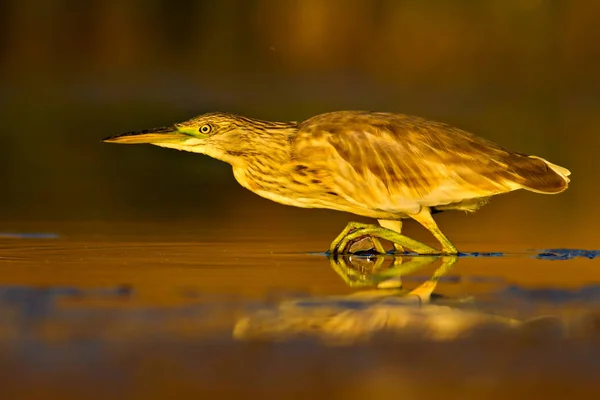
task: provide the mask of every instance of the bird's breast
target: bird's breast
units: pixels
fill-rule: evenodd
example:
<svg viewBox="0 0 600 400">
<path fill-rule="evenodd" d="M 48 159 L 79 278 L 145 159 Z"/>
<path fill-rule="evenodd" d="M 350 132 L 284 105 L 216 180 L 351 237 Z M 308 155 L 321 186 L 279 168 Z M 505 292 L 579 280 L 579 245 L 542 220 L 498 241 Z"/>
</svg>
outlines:
<svg viewBox="0 0 600 400">
<path fill-rule="evenodd" d="M 327 189 L 316 183 L 299 179 L 292 174 L 288 170 L 285 166 L 280 166 L 280 168 L 275 170 L 262 170 L 255 168 L 239 168 L 234 167 L 233 172 L 236 179 L 242 186 L 260 196 L 275 202 L 291 206 L 306 208 L 326 208 L 342 210 L 347 210 L 342 206 L 340 206 L 340 202 L 345 203 L 338 195 L 332 192 L 328 192 Z"/>
<path fill-rule="evenodd" d="M 233 167 L 233 173 L 235 178 L 240 185 L 249 190 L 255 192 L 258 188 L 257 184 L 254 181 L 246 172 L 246 168 Z"/>
<path fill-rule="evenodd" d="M 293 192 L 289 187 L 283 175 L 277 173 L 270 169 L 260 169 L 249 167 L 233 167 L 234 176 L 240 185 L 249 190 L 262 196 L 278 202 L 282 202 L 285 204 L 290 204 L 291 199 L 288 199 Z"/>
<path fill-rule="evenodd" d="M 290 182 L 287 181 L 284 176 L 276 176 L 273 174 L 260 173 L 254 170 L 245 168 L 233 168 L 234 176 L 240 185 L 249 190 L 265 198 L 282 204 L 299 207 L 310 207 L 314 200 L 303 198 L 301 191 L 290 187 Z"/>
</svg>

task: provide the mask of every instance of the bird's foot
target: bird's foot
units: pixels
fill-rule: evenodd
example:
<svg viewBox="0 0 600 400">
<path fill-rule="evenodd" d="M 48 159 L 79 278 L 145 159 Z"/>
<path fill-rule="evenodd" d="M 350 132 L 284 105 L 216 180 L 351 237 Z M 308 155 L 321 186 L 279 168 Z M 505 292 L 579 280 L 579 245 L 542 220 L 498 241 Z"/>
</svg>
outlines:
<svg viewBox="0 0 600 400">
<path fill-rule="evenodd" d="M 459 254 L 459 253 L 456 247 L 450 243 L 443 245 L 442 249 L 442 253 L 445 255 L 455 255 Z"/>
<path fill-rule="evenodd" d="M 386 252 L 378 239 L 366 234 L 353 236 L 351 239 L 347 239 L 348 236 L 369 227 L 373 227 L 374 225 L 365 224 L 356 222 L 349 222 L 339 235 L 334 239 L 330 246 L 329 251 L 330 254 L 341 254 L 347 252 L 344 250 L 350 250 L 351 245 L 358 242 L 363 238 L 368 237 L 371 239 L 374 248 L 377 253 L 385 254 Z M 343 241 L 343 248 L 341 246 Z"/>
<path fill-rule="evenodd" d="M 402 248 L 408 248 L 420 254 L 440 254 L 439 251 L 429 246 L 389 229 L 374 225 L 350 222 L 332 243 L 329 250 L 330 254 L 341 254 L 345 253 L 351 243 L 361 238 L 366 236 L 370 237 L 373 242 L 376 251 L 385 255 L 386 252 L 378 239 L 383 239 L 388 240 Z"/>
</svg>

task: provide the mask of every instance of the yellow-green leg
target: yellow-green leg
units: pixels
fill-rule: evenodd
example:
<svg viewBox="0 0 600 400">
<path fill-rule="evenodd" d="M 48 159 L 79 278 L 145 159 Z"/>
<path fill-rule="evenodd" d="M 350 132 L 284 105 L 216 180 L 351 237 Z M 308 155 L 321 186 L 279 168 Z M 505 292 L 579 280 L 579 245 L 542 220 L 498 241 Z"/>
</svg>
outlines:
<svg viewBox="0 0 600 400">
<path fill-rule="evenodd" d="M 459 254 L 456 248 L 447 238 L 441 231 L 431 215 L 429 207 L 422 207 L 421 211 L 414 215 L 409 215 L 414 219 L 422 225 L 428 230 L 432 233 L 442 246 L 442 250 L 443 254 Z"/>
<path fill-rule="evenodd" d="M 332 243 L 329 250 L 331 254 L 336 254 L 343 253 L 350 242 L 364 236 L 369 236 L 373 239 L 381 238 L 392 242 L 398 244 L 403 247 L 411 249 L 420 254 L 436 254 L 440 252 L 420 242 L 386 228 L 370 224 L 363 224 L 354 222 L 350 222 Z M 385 250 L 378 240 L 375 245 L 378 252 L 385 253 Z"/>
<path fill-rule="evenodd" d="M 402 221 L 400 220 L 387 220 L 379 219 L 378 221 L 381 226 L 387 229 L 391 230 L 400 234 L 402 229 Z M 402 245 L 401 245 L 397 243 L 393 243 L 394 247 L 397 252 L 401 252 L 403 253 L 405 251 Z"/>
</svg>

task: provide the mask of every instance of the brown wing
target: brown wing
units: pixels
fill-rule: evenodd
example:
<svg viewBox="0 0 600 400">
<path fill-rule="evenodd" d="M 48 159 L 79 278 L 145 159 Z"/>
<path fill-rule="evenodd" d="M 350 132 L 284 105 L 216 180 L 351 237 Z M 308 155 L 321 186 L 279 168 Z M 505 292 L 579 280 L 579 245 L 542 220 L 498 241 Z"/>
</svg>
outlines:
<svg viewBox="0 0 600 400">
<path fill-rule="evenodd" d="M 339 195 L 361 206 L 390 211 L 417 211 L 422 206 L 434 206 L 458 202 L 479 197 L 485 197 L 521 188 L 544 192 L 557 192 L 566 188 L 566 178 L 555 170 L 544 160 L 506 151 L 493 143 L 447 125 L 415 117 L 386 113 L 352 112 L 322 114 L 303 122 L 293 142 L 292 158 L 297 162 L 310 163 Z"/>
</svg>

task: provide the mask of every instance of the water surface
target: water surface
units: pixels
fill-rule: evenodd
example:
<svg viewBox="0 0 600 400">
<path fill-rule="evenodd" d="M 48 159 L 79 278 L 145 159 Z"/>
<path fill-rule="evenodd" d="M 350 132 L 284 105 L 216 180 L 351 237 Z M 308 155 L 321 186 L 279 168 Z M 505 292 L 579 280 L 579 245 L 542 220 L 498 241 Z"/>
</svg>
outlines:
<svg viewBox="0 0 600 400">
<path fill-rule="evenodd" d="M 571 396 L 600 393 L 596 380 L 600 370 L 600 262 L 594 249 L 553 249 L 511 245 L 500 249 L 493 242 L 453 259 L 435 257 L 363 256 L 329 258 L 322 252 L 328 243 L 325 236 L 259 231 L 252 233 L 212 231 L 203 235 L 181 229 L 177 235 L 136 226 L 108 232 L 86 233 L 85 227 L 40 231 L 14 231 L 0 235 L 0 357 L 3 370 L 3 391 L 13 398 L 100 398 L 159 398 L 216 393 L 239 397 L 248 392 L 277 397 L 301 393 L 305 396 L 348 398 L 443 395 L 452 398 L 504 398 L 511 395 L 535 394 L 556 397 L 567 389 Z"/>
</svg>

